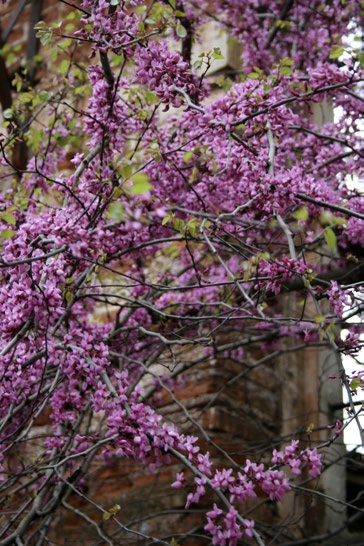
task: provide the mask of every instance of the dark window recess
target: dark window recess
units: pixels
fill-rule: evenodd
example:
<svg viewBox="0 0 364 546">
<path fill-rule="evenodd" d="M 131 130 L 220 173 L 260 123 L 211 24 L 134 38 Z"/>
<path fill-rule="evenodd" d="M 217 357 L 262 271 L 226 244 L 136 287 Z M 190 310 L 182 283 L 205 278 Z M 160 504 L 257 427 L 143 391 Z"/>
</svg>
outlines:
<svg viewBox="0 0 364 546">
<path fill-rule="evenodd" d="M 364 511 L 364 455 L 353 451 L 347 455 L 346 489 L 346 498 L 348 503 L 352 505 L 352 507 L 348 507 L 348 512 L 347 512 L 349 524 L 348 529 L 351 533 L 364 532 L 364 512 L 358 512 L 357 507 Z"/>
</svg>

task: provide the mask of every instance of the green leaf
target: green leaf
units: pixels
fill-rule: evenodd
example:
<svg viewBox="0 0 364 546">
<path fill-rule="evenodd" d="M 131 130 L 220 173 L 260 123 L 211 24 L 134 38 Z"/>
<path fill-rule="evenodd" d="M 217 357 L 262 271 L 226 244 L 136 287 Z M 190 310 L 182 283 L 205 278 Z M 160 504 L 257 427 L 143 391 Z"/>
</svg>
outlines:
<svg viewBox="0 0 364 546">
<path fill-rule="evenodd" d="M 107 512 L 104 512 L 102 517 L 106 522 L 112 516 L 114 516 L 121 508 L 119 504 L 115 504 L 113 507 L 109 508 Z"/>
<path fill-rule="evenodd" d="M 192 170 L 191 174 L 188 181 L 189 184 L 193 184 L 198 178 L 199 172 L 199 170 L 195 165 Z"/>
<path fill-rule="evenodd" d="M 193 218 L 187 222 L 187 227 L 192 237 L 195 237 L 197 233 L 198 229 L 198 222 L 197 218 Z"/>
<path fill-rule="evenodd" d="M 359 51 L 357 54 L 358 61 L 359 61 L 361 69 L 362 68 L 364 68 L 364 54 Z"/>
<path fill-rule="evenodd" d="M 316 315 L 314 318 L 315 323 L 321 325 L 321 326 L 325 324 L 325 320 L 326 320 L 324 316 L 322 315 Z"/>
<path fill-rule="evenodd" d="M 130 189 L 130 193 L 137 195 L 145 193 L 151 190 L 152 186 L 149 181 L 149 177 L 147 174 L 143 173 L 138 173 L 134 175 L 131 177 L 133 184 Z"/>
<path fill-rule="evenodd" d="M 182 25 L 180 21 L 178 21 L 176 27 L 176 33 L 178 37 L 182 39 L 186 38 L 187 34 L 187 32 L 186 28 Z"/>
<path fill-rule="evenodd" d="M 75 20 L 76 18 L 76 13 L 75 11 L 71 11 L 66 17 L 67 20 Z"/>
<path fill-rule="evenodd" d="M 247 77 L 251 79 L 259 79 L 260 76 L 261 75 L 255 72 L 251 72 L 249 73 L 248 73 Z"/>
<path fill-rule="evenodd" d="M 171 258 L 174 259 L 178 257 L 180 253 L 180 251 L 177 245 L 173 243 L 168 247 L 165 250 L 165 254 Z"/>
<path fill-rule="evenodd" d="M 220 59 L 224 59 L 224 55 L 222 55 L 221 50 L 220 48 L 216 47 L 213 50 L 213 58 L 216 60 Z"/>
<path fill-rule="evenodd" d="M 320 212 L 320 223 L 323 225 L 332 225 L 333 221 L 333 215 L 330 211 L 324 210 Z"/>
<path fill-rule="evenodd" d="M 26 198 L 22 198 L 18 203 L 18 205 L 21 209 L 22 210 L 26 210 L 28 206 L 29 202 L 30 201 Z"/>
<path fill-rule="evenodd" d="M 350 388 L 353 390 L 355 390 L 359 388 L 361 384 L 360 378 L 356 377 L 355 377 L 351 380 L 350 384 Z"/>
<path fill-rule="evenodd" d="M 71 291 L 66 291 L 64 295 L 65 299 L 67 303 L 71 303 L 73 299 L 73 295 Z"/>
<path fill-rule="evenodd" d="M 189 162 L 193 156 L 195 154 L 191 151 L 187 151 L 184 155 L 183 157 L 183 161 L 186 163 L 190 163 Z"/>
<path fill-rule="evenodd" d="M 138 110 L 137 117 L 142 120 L 146 120 L 149 116 L 149 112 L 146 110 L 140 110 L 139 112 Z"/>
<path fill-rule="evenodd" d="M 289 75 L 293 74 L 293 70 L 289 67 L 285 66 L 283 66 L 279 69 L 279 73 L 282 75 Z"/>
<path fill-rule="evenodd" d="M 329 58 L 332 59 L 336 59 L 340 57 L 344 52 L 344 47 L 341 45 L 335 45 L 330 49 Z"/>
<path fill-rule="evenodd" d="M 295 220 L 299 221 L 303 221 L 307 220 L 309 216 L 308 211 L 306 207 L 301 207 L 295 211 L 292 215 Z"/>
<path fill-rule="evenodd" d="M 36 34 L 36 37 L 38 37 L 43 46 L 47 46 L 51 43 L 53 34 L 51 31 L 41 32 L 41 31 Z"/>
<path fill-rule="evenodd" d="M 132 173 L 132 168 L 130 164 L 125 164 L 120 168 L 120 172 L 125 179 L 131 178 L 130 177 Z"/>
<path fill-rule="evenodd" d="M 313 273 L 312 269 L 307 269 L 305 273 L 303 278 L 305 287 L 308 287 L 317 276 L 317 274 Z"/>
<path fill-rule="evenodd" d="M 327 227 L 324 232 L 324 237 L 327 244 L 332 252 L 336 252 L 337 250 L 337 238 L 335 232 L 329 227 Z"/>
<path fill-rule="evenodd" d="M 112 196 L 112 197 L 117 199 L 118 198 L 122 195 L 124 195 L 124 193 L 121 187 L 116 187 L 113 189 Z"/>
<path fill-rule="evenodd" d="M 277 20 L 276 25 L 279 29 L 285 30 L 290 29 L 291 25 L 291 23 L 290 21 L 282 20 Z"/>
<path fill-rule="evenodd" d="M 159 100 L 156 94 L 151 91 L 147 89 L 145 91 L 145 99 L 148 105 L 152 105 L 157 103 Z M 156 142 L 155 144 L 157 145 Z"/>
<path fill-rule="evenodd" d="M 36 30 L 44 30 L 46 27 L 46 23 L 43 21 L 39 21 L 34 25 L 33 29 Z"/>
<path fill-rule="evenodd" d="M 58 69 L 59 74 L 63 74 L 62 75 L 66 74 L 69 69 L 70 65 L 70 62 L 66 59 L 64 59 L 60 64 L 60 65 Z"/>
<path fill-rule="evenodd" d="M 6 229 L 1 231 L 1 238 L 5 240 L 11 238 L 15 235 L 16 231 L 10 229 Z"/>
<path fill-rule="evenodd" d="M 48 92 L 45 90 L 41 90 L 38 92 L 38 96 L 41 101 L 44 102 L 48 101 L 52 95 Z"/>
<path fill-rule="evenodd" d="M 114 220 L 118 222 L 122 221 L 124 217 L 125 212 L 123 204 L 120 202 L 114 202 L 109 205 L 109 206 L 105 215 L 108 220 Z"/>
<path fill-rule="evenodd" d="M 294 64 L 294 60 L 292 58 L 288 57 L 285 57 L 280 61 L 280 65 L 283 66 L 293 66 Z"/>
<path fill-rule="evenodd" d="M 181 219 L 177 218 L 175 218 L 174 223 L 174 228 L 178 231 L 183 235 L 185 235 L 186 229 L 186 222 Z"/>
<path fill-rule="evenodd" d="M 25 104 L 29 104 L 33 102 L 35 98 L 34 94 L 35 93 L 31 91 L 29 92 L 25 92 L 20 95 L 19 100 L 21 103 Z"/>
<path fill-rule="evenodd" d="M 171 213 L 168 214 L 164 217 L 162 221 L 162 225 L 165 225 L 175 216 Z"/>
<path fill-rule="evenodd" d="M 9 211 L 3 211 L 5 212 L 1 213 L 1 219 L 6 222 L 12 225 L 16 225 L 16 219 L 14 215 Z"/>
<path fill-rule="evenodd" d="M 3 115 L 4 119 L 9 120 L 13 119 L 14 115 L 13 109 L 12 108 L 8 108 L 3 111 Z"/>
<path fill-rule="evenodd" d="M 347 220 L 344 218 L 333 215 L 332 218 L 332 223 L 333 225 L 342 226 L 347 226 Z"/>
<path fill-rule="evenodd" d="M 313 432 L 315 424 L 314 426 L 314 423 L 310 423 L 307 428 L 306 431 L 307 434 L 311 434 Z"/>
<path fill-rule="evenodd" d="M 124 55 L 122 54 L 119 55 L 115 54 L 113 58 L 113 65 L 116 66 L 120 66 L 124 61 Z"/>
</svg>

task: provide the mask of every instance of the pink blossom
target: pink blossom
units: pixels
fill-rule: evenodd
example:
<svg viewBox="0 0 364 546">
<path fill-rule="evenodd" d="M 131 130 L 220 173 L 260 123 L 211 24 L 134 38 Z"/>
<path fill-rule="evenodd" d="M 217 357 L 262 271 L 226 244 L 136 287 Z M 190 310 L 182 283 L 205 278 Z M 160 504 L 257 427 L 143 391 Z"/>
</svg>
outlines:
<svg viewBox="0 0 364 546">
<path fill-rule="evenodd" d="M 184 486 L 185 478 L 184 473 L 182 472 L 176 474 L 176 480 L 171 485 L 171 487 L 176 489 L 180 488 Z"/>
</svg>

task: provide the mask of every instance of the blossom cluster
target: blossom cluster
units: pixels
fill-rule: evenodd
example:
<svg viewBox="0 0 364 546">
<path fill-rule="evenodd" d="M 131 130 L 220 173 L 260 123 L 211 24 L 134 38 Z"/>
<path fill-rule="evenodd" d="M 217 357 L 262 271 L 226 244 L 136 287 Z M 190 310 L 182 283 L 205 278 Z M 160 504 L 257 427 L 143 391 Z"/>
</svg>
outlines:
<svg viewBox="0 0 364 546">
<path fill-rule="evenodd" d="M 349 24 L 354 13 L 358 13 L 359 6 L 354 0 L 344 4 L 338 0 L 328 3 L 323 3 L 319 0 L 305 0 L 298 3 L 294 2 L 282 8 L 281 3 L 265 0 L 258 2 L 242 2 L 238 0 L 216 0 L 215 9 L 223 21 L 231 26 L 234 36 L 244 44 L 244 50 L 242 54 L 243 67 L 247 71 L 251 70 L 256 66 L 268 71 L 277 58 L 281 59 L 288 55 L 293 58 L 297 66 L 301 66 L 306 69 L 319 61 L 326 62 L 332 46 L 336 44 L 337 37 L 345 35 Z M 306 53 L 315 52 L 314 56 Z M 254 41 L 250 38 L 253 33 Z"/>
<path fill-rule="evenodd" d="M 175 107 L 181 106 L 184 102 L 183 98 L 178 91 L 182 90 L 197 101 L 201 93 L 197 76 L 191 72 L 187 63 L 178 52 L 171 52 L 166 41 L 151 42 L 144 48 L 139 48 L 135 57 L 136 71 L 134 81 L 148 86 L 151 91 L 155 91 L 159 99 L 164 103 L 168 103 Z"/>
<path fill-rule="evenodd" d="M 205 455 L 198 454 L 197 470 L 202 474 L 194 478 L 194 491 L 187 495 L 186 509 L 193 503 L 198 503 L 201 497 L 206 494 L 206 489 L 208 485 L 215 490 L 224 491 L 231 505 L 230 510 L 226 513 L 215 504 L 214 509 L 206 514 L 208 524 L 204 527 L 213 536 L 213 544 L 221 546 L 226 544 L 230 545 L 236 545 L 238 539 L 244 534 L 249 537 L 253 536 L 252 531 L 255 522 L 239 517 L 239 512 L 232 506 L 237 503 L 241 505 L 249 499 L 257 498 L 256 490 L 258 486 L 271 501 L 280 501 L 290 489 L 289 477 L 282 471 L 276 467 L 287 465 L 295 476 L 301 475 L 303 467 L 307 467 L 309 476 L 316 479 L 320 474 L 322 464 L 321 457 L 316 448 L 299 451 L 299 442 L 295 439 L 282 451 L 274 450 L 271 460 L 272 464 L 271 468 L 266 469 L 264 464 L 258 464 L 247 459 L 244 467 L 234 475 L 233 469 L 212 469 L 208 451 Z M 182 471 L 176 475 L 176 480 L 171 486 L 178 489 L 187 486 L 185 475 Z M 189 459 L 194 460 L 190 452 Z"/>
</svg>

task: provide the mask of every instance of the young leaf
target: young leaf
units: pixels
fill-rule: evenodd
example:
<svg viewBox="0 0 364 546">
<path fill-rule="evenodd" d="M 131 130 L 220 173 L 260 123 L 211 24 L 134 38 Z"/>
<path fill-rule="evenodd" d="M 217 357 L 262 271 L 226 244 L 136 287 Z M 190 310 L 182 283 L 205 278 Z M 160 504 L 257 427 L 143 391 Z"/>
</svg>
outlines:
<svg viewBox="0 0 364 546">
<path fill-rule="evenodd" d="M 314 428 L 314 423 L 310 423 L 307 428 L 306 431 L 307 434 L 311 434 L 313 432 Z"/>
<path fill-rule="evenodd" d="M 336 252 L 337 248 L 337 238 L 335 232 L 329 227 L 327 227 L 324 232 L 324 237 L 327 244 L 332 252 Z"/>
<path fill-rule="evenodd" d="M 280 65 L 283 66 L 293 66 L 294 64 L 294 60 L 292 58 L 288 57 L 285 57 L 280 61 Z"/>
<path fill-rule="evenodd" d="M 16 225 L 16 219 L 14 215 L 10 212 L 8 211 L 4 211 L 1 215 L 1 219 L 6 222 L 12 225 Z"/>
<path fill-rule="evenodd" d="M 16 231 L 10 229 L 6 229 L 1 231 L 1 238 L 3 239 L 7 239 L 11 238 L 15 235 Z"/>
<path fill-rule="evenodd" d="M 340 45 L 335 45 L 330 49 L 330 53 L 329 55 L 330 59 L 336 59 L 340 57 L 344 52 L 344 47 Z"/>
<path fill-rule="evenodd" d="M 145 193 L 151 190 L 152 188 L 151 184 L 149 182 L 149 178 L 147 174 L 143 173 L 138 173 L 132 176 L 132 180 L 133 184 L 130 189 L 130 193 L 137 195 Z"/>
<path fill-rule="evenodd" d="M 202 60 L 198 60 L 194 62 L 193 67 L 196 70 L 200 70 L 202 68 L 202 64 L 203 64 Z"/>
<path fill-rule="evenodd" d="M 303 207 L 301 207 L 295 211 L 292 215 L 295 220 L 299 221 L 303 221 L 307 220 L 309 216 L 307 208 Z"/>
<path fill-rule="evenodd" d="M 123 204 L 120 202 L 114 202 L 109 205 L 109 206 L 106 213 L 106 218 L 110 220 L 114 220 L 118 222 L 120 222 L 123 218 L 125 213 Z"/>
<path fill-rule="evenodd" d="M 60 65 L 58 69 L 59 74 L 63 75 L 67 73 L 68 69 L 69 71 L 70 64 L 69 60 L 65 59 L 60 63 Z"/>
<path fill-rule="evenodd" d="M 106 521 L 116 514 L 121 508 L 119 504 L 115 504 L 113 507 L 109 508 L 107 512 L 104 512 L 102 517 L 104 521 Z"/>
<path fill-rule="evenodd" d="M 185 163 L 189 163 L 189 162 L 193 156 L 194 155 L 192 151 L 188 151 L 184 154 L 183 159 L 183 160 Z"/>
<path fill-rule="evenodd" d="M 355 377 L 351 380 L 350 384 L 350 388 L 353 390 L 355 390 L 359 388 L 361 384 L 360 378 L 356 377 Z"/>
<path fill-rule="evenodd" d="M 187 34 L 187 31 L 185 27 L 178 21 L 177 25 L 176 26 L 176 33 L 178 37 L 182 39 L 186 38 Z"/>
<path fill-rule="evenodd" d="M 220 59 L 224 59 L 224 55 L 221 53 L 221 49 L 217 47 L 216 46 L 213 50 L 213 58 L 216 60 Z"/>
<path fill-rule="evenodd" d="M 326 320 L 324 316 L 322 315 L 316 315 L 314 318 L 315 323 L 319 324 L 321 326 L 325 324 L 325 320 Z"/>
<path fill-rule="evenodd" d="M 73 295 L 71 291 L 66 291 L 64 295 L 65 299 L 67 303 L 71 303 L 73 299 Z"/>
<path fill-rule="evenodd" d="M 289 75 L 293 74 L 293 70 L 290 67 L 286 66 L 282 66 L 281 68 L 280 66 L 279 73 L 282 75 Z"/>
</svg>

